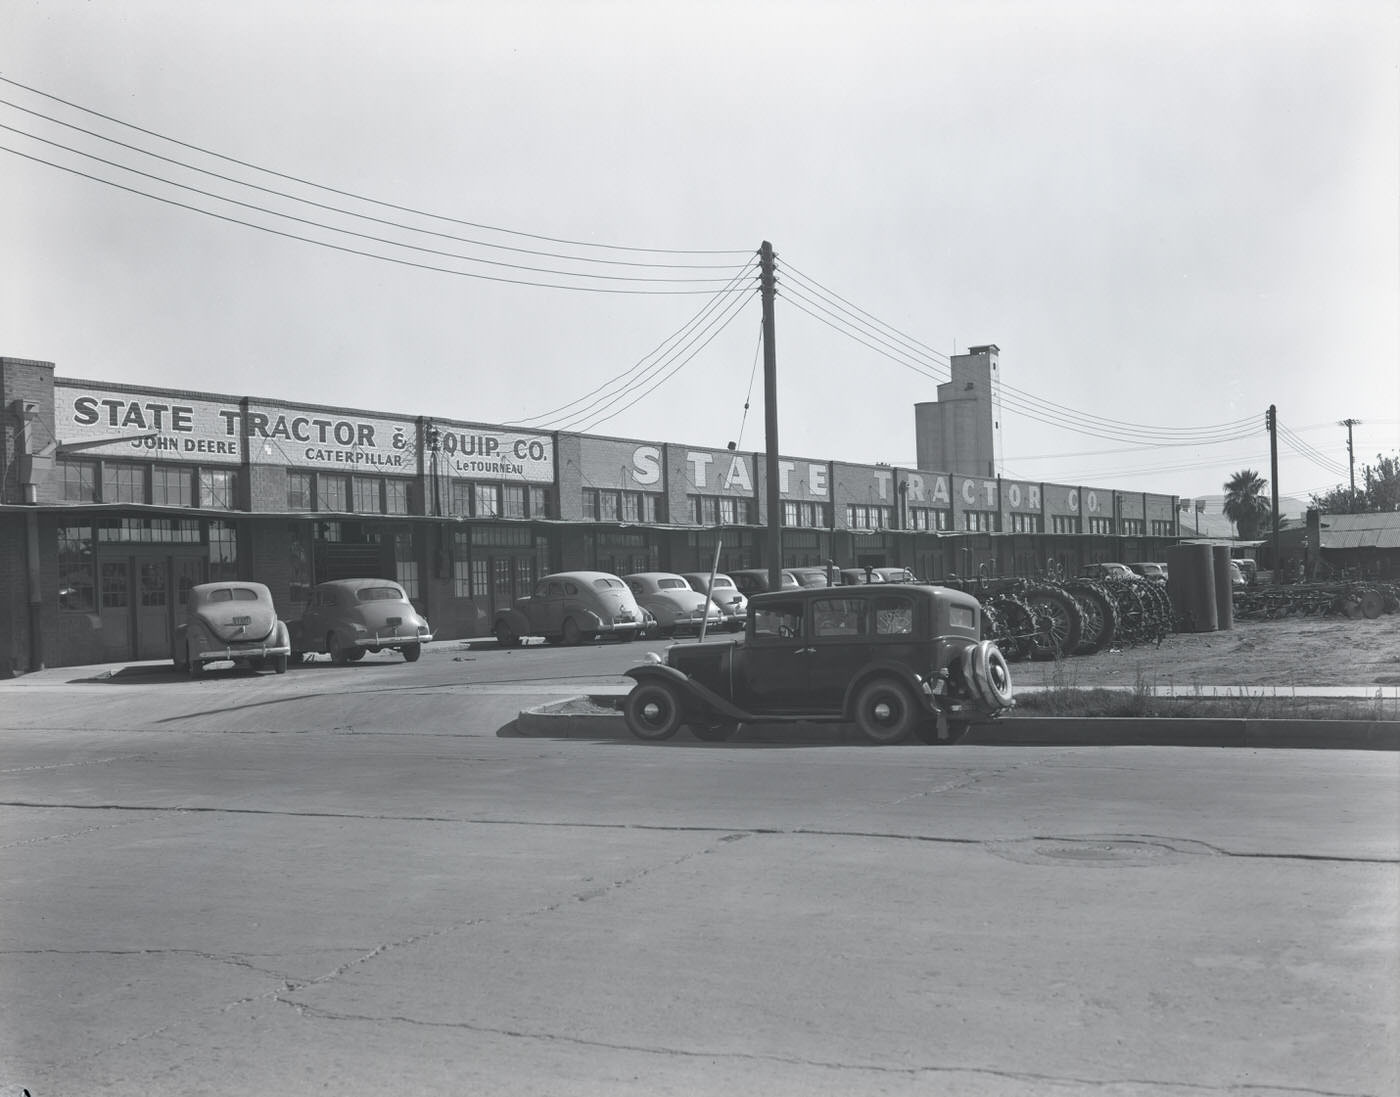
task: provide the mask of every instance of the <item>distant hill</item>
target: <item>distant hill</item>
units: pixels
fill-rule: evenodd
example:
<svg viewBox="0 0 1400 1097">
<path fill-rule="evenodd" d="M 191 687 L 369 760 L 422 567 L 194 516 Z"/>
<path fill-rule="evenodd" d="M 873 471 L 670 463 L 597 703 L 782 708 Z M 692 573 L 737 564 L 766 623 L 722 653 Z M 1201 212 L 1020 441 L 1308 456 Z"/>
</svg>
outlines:
<svg viewBox="0 0 1400 1097">
<path fill-rule="evenodd" d="M 1191 502 L 1203 501 L 1206 507 L 1198 515 L 1191 505 L 1180 512 L 1182 533 L 1193 536 L 1198 528 L 1201 537 L 1228 538 L 1234 536 L 1233 524 L 1222 512 L 1224 494 L 1196 497 Z M 1287 496 L 1281 496 L 1279 502 L 1281 516 L 1290 520 L 1290 524 L 1302 524 L 1308 505 L 1307 501 Z"/>
</svg>

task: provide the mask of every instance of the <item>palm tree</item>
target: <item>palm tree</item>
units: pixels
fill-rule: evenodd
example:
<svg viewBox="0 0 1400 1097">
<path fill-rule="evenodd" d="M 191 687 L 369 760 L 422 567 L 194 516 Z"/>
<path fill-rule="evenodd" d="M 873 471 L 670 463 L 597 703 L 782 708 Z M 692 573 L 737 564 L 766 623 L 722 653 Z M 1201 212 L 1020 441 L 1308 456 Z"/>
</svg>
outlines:
<svg viewBox="0 0 1400 1097">
<path fill-rule="evenodd" d="M 1239 538 L 1245 540 L 1257 539 L 1260 530 L 1271 513 L 1271 506 L 1262 493 L 1269 483 L 1254 470 L 1246 469 L 1235 473 L 1224 485 L 1225 494 L 1222 511 L 1235 524 Z"/>
</svg>

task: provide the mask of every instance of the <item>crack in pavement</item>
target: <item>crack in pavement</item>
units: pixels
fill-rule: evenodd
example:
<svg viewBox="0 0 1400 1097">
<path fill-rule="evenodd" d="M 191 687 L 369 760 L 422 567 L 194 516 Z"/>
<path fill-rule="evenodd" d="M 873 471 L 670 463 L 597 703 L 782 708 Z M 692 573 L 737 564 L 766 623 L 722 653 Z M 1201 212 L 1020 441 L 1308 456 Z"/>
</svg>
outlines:
<svg viewBox="0 0 1400 1097">
<path fill-rule="evenodd" d="M 960 1074 L 1080 1088 L 1104 1088 L 1118 1086 L 1149 1086 L 1153 1091 L 1210 1094 L 1281 1093 L 1327 1097 L 1375 1097 L 1362 1092 L 1325 1090 L 1313 1087 L 1262 1083 L 1229 1083 L 1220 1085 L 1149 1078 L 1094 1078 L 1054 1075 L 981 1066 L 925 1064 L 902 1066 L 822 1060 L 744 1051 L 693 1050 L 685 1048 L 622 1043 L 560 1034 L 484 1025 L 463 1021 L 434 1021 L 397 1014 L 381 1016 L 333 1011 L 278 997 L 279 1002 L 297 1010 L 299 1014 L 321 1020 L 411 1025 L 416 1027 L 458 1030 L 517 1039 L 569 1044 L 603 1050 L 680 1058 L 772 1063 L 778 1065 L 918 1078 L 925 1075 L 946 1076 Z"/>
<path fill-rule="evenodd" d="M 982 846 L 1025 840 L 1080 840 L 1080 835 L 1042 835 L 1004 836 L 993 839 L 913 834 L 895 831 L 839 829 L 807 826 L 777 827 L 741 827 L 700 824 L 657 824 L 563 820 L 547 821 L 520 819 L 290 810 L 183 805 L 49 803 L 13 800 L 0 802 L 0 808 L 190 814 L 265 816 L 286 818 L 337 819 L 386 822 L 435 823 L 464 826 L 505 826 L 571 829 L 679 833 L 740 833 L 756 835 L 866 838 L 934 844 Z M 1211 851 L 1226 858 L 1327 863 L 1400 865 L 1400 857 L 1338 855 L 1332 854 L 1245 852 L 1210 846 Z M 1161 840 L 1196 841 L 1191 839 L 1165 838 Z"/>
</svg>

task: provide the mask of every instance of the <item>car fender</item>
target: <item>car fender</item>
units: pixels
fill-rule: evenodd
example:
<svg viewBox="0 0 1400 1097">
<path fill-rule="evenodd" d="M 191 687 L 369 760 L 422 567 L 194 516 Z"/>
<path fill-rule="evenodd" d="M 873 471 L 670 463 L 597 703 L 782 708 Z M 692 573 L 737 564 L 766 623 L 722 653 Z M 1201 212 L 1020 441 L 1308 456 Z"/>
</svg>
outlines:
<svg viewBox="0 0 1400 1097">
<path fill-rule="evenodd" d="M 664 664 L 645 664 L 628 670 L 623 673 L 640 684 L 648 682 L 659 682 L 673 687 L 683 696 L 739 722 L 756 722 L 758 718 L 735 705 L 727 699 L 696 682 L 682 671 Z"/>
<path fill-rule="evenodd" d="M 496 625 L 504 621 L 517 636 L 534 635 L 534 630 L 527 616 L 517 608 L 511 607 L 498 610 L 493 618 L 492 627 L 493 632 Z"/>
<path fill-rule="evenodd" d="M 843 703 L 843 712 L 848 717 L 853 716 L 855 698 L 866 684 L 875 679 L 893 678 L 905 685 L 922 709 L 930 713 L 937 711 L 926 687 L 926 681 L 913 673 L 904 665 L 891 662 L 873 662 L 861 670 L 849 683 Z"/>
</svg>

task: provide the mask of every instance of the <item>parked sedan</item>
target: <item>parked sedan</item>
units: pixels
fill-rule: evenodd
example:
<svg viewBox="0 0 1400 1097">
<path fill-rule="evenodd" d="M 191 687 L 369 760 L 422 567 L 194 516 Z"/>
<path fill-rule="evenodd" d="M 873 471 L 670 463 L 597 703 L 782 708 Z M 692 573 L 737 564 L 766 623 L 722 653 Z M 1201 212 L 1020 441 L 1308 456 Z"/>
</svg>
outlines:
<svg viewBox="0 0 1400 1097">
<path fill-rule="evenodd" d="M 684 577 L 693 589 L 709 595 L 710 599 L 722 612 L 725 626 L 732 631 L 742 631 L 747 617 L 747 599 L 728 574 L 716 573 L 712 584 L 707 573 L 682 573 Z"/>
<path fill-rule="evenodd" d="M 1166 565 L 1154 562 L 1133 562 L 1128 565 L 1132 572 L 1140 577 L 1161 583 L 1166 583 L 1167 577 Z"/>
<path fill-rule="evenodd" d="M 769 590 L 769 577 L 767 568 L 751 568 L 732 570 L 727 573 L 741 592 L 748 598 Z M 786 569 L 779 572 L 782 589 L 798 589 L 801 585 L 796 576 Z"/>
<path fill-rule="evenodd" d="M 195 585 L 189 590 L 185 608 L 185 619 L 176 628 L 171 658 L 177 670 L 187 670 L 191 677 L 201 677 L 207 663 L 231 660 L 237 665 L 259 670 L 270 664 L 277 674 L 285 673 L 291 650 L 287 625 L 279 619 L 268 587 L 261 583 L 238 580 Z"/>
<path fill-rule="evenodd" d="M 423 644 L 433 640 L 428 621 L 418 613 L 399 584 L 384 579 L 356 578 L 323 582 L 314 588 L 300 620 L 292 623 L 290 631 L 294 659 L 306 653 L 328 653 L 336 665 L 360 660 L 368 651 L 397 650 L 410 663 L 420 658 Z"/>
<path fill-rule="evenodd" d="M 539 580 L 532 594 L 518 599 L 512 607 L 497 611 L 492 631 L 502 647 L 517 647 L 524 636 L 542 636 L 549 642 L 560 641 L 573 646 L 586 638 L 596 639 L 610 636 L 623 640 L 632 640 L 644 628 L 644 614 L 628 586 L 616 575 L 593 571 L 574 571 L 548 575 Z"/>
<path fill-rule="evenodd" d="M 895 566 L 896 567 L 871 567 L 843 568 L 840 572 L 840 583 L 848 585 L 857 585 L 867 583 L 911 583 L 919 581 L 908 568 Z"/>
<path fill-rule="evenodd" d="M 692 588 L 684 576 L 676 573 L 660 572 L 646 572 L 627 575 L 623 579 L 640 605 L 655 617 L 658 629 L 663 636 L 672 636 L 681 631 L 694 631 L 698 633 L 702 628 L 720 628 L 725 620 L 719 608 L 707 595 Z"/>
</svg>

